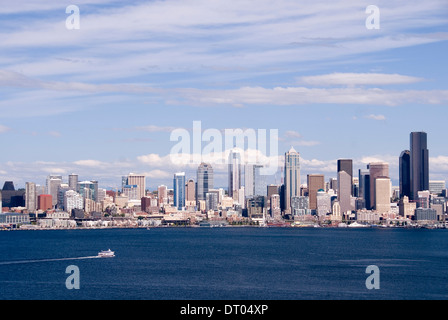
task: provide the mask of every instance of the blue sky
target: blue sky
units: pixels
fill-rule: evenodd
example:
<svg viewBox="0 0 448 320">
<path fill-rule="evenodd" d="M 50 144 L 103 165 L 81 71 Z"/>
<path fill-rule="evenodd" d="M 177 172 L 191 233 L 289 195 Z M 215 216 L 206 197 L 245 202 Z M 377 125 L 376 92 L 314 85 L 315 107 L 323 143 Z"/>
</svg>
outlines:
<svg viewBox="0 0 448 320">
<path fill-rule="evenodd" d="M 173 143 L 169 134 L 176 128 L 191 129 L 193 121 L 201 121 L 203 129 L 212 128 L 220 130 L 228 128 L 278 129 L 280 156 L 292 146 L 301 154 L 303 183 L 307 173 L 324 173 L 327 178 L 336 176 L 336 159 L 353 158 L 355 171 L 376 160 L 389 162 L 391 179 L 397 184 L 399 153 L 409 147 L 409 132 L 427 131 L 429 139 L 431 179 L 448 179 L 448 156 L 445 125 L 448 118 L 448 99 L 446 54 L 448 47 L 448 3 L 444 1 L 379 1 L 372 3 L 365 1 L 244 1 L 232 2 L 220 0 L 144 1 L 79 0 L 71 2 L 23 0 L 0 8 L 0 135 L 3 148 L 0 157 L 0 181 L 13 180 L 21 187 L 27 180 L 43 184 L 47 175 L 78 173 L 82 179 L 97 179 L 103 187 L 120 186 L 122 176 L 131 172 L 146 173 L 150 189 L 162 183 L 171 186 L 174 172 L 187 170 L 187 175 L 194 176 L 194 166 L 181 167 L 168 162 Z M 66 6 L 73 4 L 80 8 L 80 30 L 66 30 Z M 373 3 L 380 9 L 380 30 L 365 28 L 366 7 Z M 217 168 L 216 185 L 226 187 L 225 167 Z M 281 182 L 277 174 L 271 181 Z"/>
</svg>

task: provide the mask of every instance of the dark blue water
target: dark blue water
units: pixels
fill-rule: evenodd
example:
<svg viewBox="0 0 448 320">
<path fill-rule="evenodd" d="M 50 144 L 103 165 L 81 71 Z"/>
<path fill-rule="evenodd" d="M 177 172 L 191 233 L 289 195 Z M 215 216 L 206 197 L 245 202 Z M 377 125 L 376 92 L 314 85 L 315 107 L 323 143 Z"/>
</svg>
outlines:
<svg viewBox="0 0 448 320">
<path fill-rule="evenodd" d="M 155 228 L 150 230 L 142 229 L 73 230 L 0 232 L 0 299 L 50 299 L 201 300 L 290 300 L 317 299 L 322 300 L 357 299 L 384 299 L 388 300 L 421 299 L 448 299 L 448 231 L 420 229 L 411 230 L 399 229 L 251 228 Z M 367 278 L 366 267 L 370 265 L 377 265 L 380 271 L 380 289 L 367 290 L 365 283 Z M 80 272 L 80 289 L 67 290 L 65 282 L 68 276 L 65 272 L 68 265 L 76 265 Z M 63 260 L 67 258 L 96 256 L 98 251 L 110 248 L 115 251 L 116 257 L 108 259 L 95 259 Z"/>
</svg>

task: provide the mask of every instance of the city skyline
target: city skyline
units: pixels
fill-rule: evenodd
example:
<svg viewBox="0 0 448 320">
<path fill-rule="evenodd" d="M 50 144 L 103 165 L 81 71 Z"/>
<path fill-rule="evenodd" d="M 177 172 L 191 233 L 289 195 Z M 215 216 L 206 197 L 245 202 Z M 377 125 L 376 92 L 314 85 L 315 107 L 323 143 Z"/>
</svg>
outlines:
<svg viewBox="0 0 448 320">
<path fill-rule="evenodd" d="M 380 171 L 379 176 L 387 176 L 391 181 L 393 186 L 401 189 L 401 180 L 400 176 L 403 170 L 401 168 L 403 155 L 410 154 L 410 150 L 405 150 L 400 153 L 392 163 L 372 158 L 370 163 L 362 164 L 355 168 L 353 166 L 353 159 L 345 158 L 335 160 L 334 167 L 334 172 L 303 171 L 301 168 L 302 159 L 301 154 L 292 147 L 284 156 L 280 155 L 278 157 L 279 166 L 276 175 L 262 175 L 258 169 L 257 176 L 262 178 L 263 185 L 276 184 L 280 185 L 285 183 L 285 156 L 292 152 L 297 154 L 299 158 L 299 177 L 301 185 L 307 185 L 309 176 L 322 175 L 326 183 L 331 179 L 338 180 L 339 172 L 344 170 L 350 177 L 351 185 L 350 189 L 353 196 L 353 179 L 358 177 L 357 173 L 365 170 L 367 166 L 367 173 L 370 165 Z M 16 180 L 12 179 L 5 180 L 0 182 L 14 182 L 16 189 L 26 189 L 26 183 L 33 183 L 40 186 L 45 186 L 51 195 L 51 186 L 54 182 L 56 188 L 62 184 L 67 184 L 67 188 L 76 179 L 76 184 L 83 183 L 94 183 L 98 186 L 107 190 L 122 190 L 125 185 L 122 185 L 125 177 L 127 185 L 129 181 L 136 186 L 139 185 L 137 190 L 135 191 L 139 198 L 143 197 L 145 190 L 153 191 L 162 185 L 166 185 L 170 189 L 174 189 L 172 176 L 180 172 L 171 172 L 171 177 L 160 182 L 155 183 L 151 183 L 146 187 L 149 177 L 142 173 L 129 173 L 125 176 L 121 175 L 115 186 L 108 186 L 100 181 L 91 180 L 83 175 L 81 175 L 84 179 L 79 180 L 79 174 L 71 172 L 65 180 L 63 175 L 57 175 L 51 174 L 37 179 L 31 178 L 27 179 L 24 185 L 17 185 Z M 211 170 L 211 186 L 217 188 L 222 188 L 228 191 L 232 179 L 234 175 L 233 166 L 233 161 L 221 167 L 221 171 L 217 171 L 215 167 L 203 162 L 198 166 L 186 165 L 182 173 L 185 177 L 186 181 L 192 179 L 197 183 L 201 178 L 197 174 L 204 169 L 200 169 L 205 166 L 205 170 Z M 247 177 L 246 169 L 250 168 L 252 172 L 255 168 L 262 168 L 262 165 L 250 165 L 238 164 L 239 168 L 237 176 L 239 187 L 245 186 Z M 446 186 L 448 183 L 448 176 L 437 179 L 431 178 L 427 174 L 427 183 L 418 190 L 427 190 L 429 186 L 428 181 L 445 181 Z M 424 144 L 427 155 L 427 132 L 410 132 L 412 145 L 412 136 L 416 134 L 423 134 L 425 138 Z M 370 206 L 374 203 L 373 192 L 374 180 L 370 180 L 371 203 Z M 223 177 L 220 185 L 214 185 L 216 173 Z M 240 153 L 235 148 L 231 148 L 229 160 Z M 408 175 L 410 180 L 410 162 L 408 159 Z M 56 191 L 55 189 L 53 196 L 53 201 L 57 201 Z M 426 170 L 430 170 L 430 160 L 426 165 Z M 390 167 L 395 168 L 397 172 L 390 173 Z M 249 183 L 253 183 L 253 172 L 249 176 L 251 180 Z M 382 166 L 386 166 L 385 172 L 382 168 Z M 410 196 L 410 194 L 399 194 Z M 252 189 L 256 186 L 252 184 Z M 251 193 L 244 192 L 247 195 Z M 240 159 L 237 163 L 241 163 Z"/>
<path fill-rule="evenodd" d="M 287 0 L 278 2 L 258 1 L 256 7 L 247 0 L 230 6 L 224 1 L 149 1 L 124 2 L 108 0 L 78 1 L 81 22 L 79 30 L 67 30 L 66 25 L 66 5 L 47 0 L 41 1 L 38 5 L 29 0 L 0 9 L 0 35 L 3 39 L 0 61 L 0 137 L 8 149 L 0 155 L 0 181 L 14 180 L 18 186 L 25 187 L 26 180 L 44 180 L 49 174 L 65 176 L 75 171 L 86 179 L 102 181 L 104 187 L 119 187 L 120 177 L 130 172 L 146 174 L 150 188 L 169 183 L 173 173 L 182 170 L 194 177 L 194 166 L 183 168 L 168 162 L 171 147 L 170 134 L 176 127 L 191 130 L 193 121 L 200 120 L 204 129 L 248 128 L 279 129 L 279 154 L 293 146 L 301 153 L 302 181 L 307 174 L 320 173 L 335 177 L 336 159 L 352 158 L 354 171 L 373 161 L 389 162 L 392 182 L 398 183 L 398 163 L 394 160 L 408 145 L 407 132 L 424 131 L 431 137 L 430 179 L 445 179 L 448 175 L 448 154 L 445 147 L 444 121 L 447 117 L 448 90 L 445 57 L 447 46 L 448 5 L 443 1 L 392 3 L 381 1 L 375 4 L 381 12 L 380 29 L 366 29 L 366 7 L 371 4 L 346 1 L 324 5 Z M 216 170 L 214 184 L 225 187 L 226 175 L 224 170 Z"/>
</svg>

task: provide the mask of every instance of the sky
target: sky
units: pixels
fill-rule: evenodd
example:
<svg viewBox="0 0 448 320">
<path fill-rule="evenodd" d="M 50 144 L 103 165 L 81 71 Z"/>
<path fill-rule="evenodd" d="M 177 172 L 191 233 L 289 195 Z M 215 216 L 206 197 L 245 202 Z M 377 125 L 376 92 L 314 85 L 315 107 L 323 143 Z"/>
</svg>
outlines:
<svg viewBox="0 0 448 320">
<path fill-rule="evenodd" d="M 353 158 L 355 173 L 371 162 L 384 161 L 389 163 L 392 182 L 398 186 L 398 158 L 402 150 L 409 149 L 409 134 L 413 131 L 427 131 L 430 156 L 430 180 L 448 180 L 448 155 L 445 124 L 448 118 L 448 66 L 446 59 L 448 32 L 448 4 L 445 0 L 413 1 L 333 1 L 261 0 L 254 1 L 194 0 L 140 1 L 96 0 L 56 1 L 44 0 L 23 0 L 0 7 L 0 137 L 3 148 L 0 154 L 0 181 L 13 180 L 17 188 L 29 181 L 44 184 L 48 174 L 61 174 L 67 180 L 70 173 L 77 173 L 82 180 L 98 180 L 101 187 L 114 188 L 121 186 L 121 176 L 134 172 L 147 175 L 147 188 L 154 189 L 161 183 L 171 187 L 174 172 L 185 171 L 188 177 L 195 178 L 198 163 L 172 163 L 172 154 L 177 142 L 170 139 L 177 128 L 192 133 L 194 121 L 200 121 L 202 131 L 223 132 L 227 129 L 278 132 L 276 153 L 264 156 L 278 159 L 278 171 L 266 178 L 269 182 L 280 183 L 282 157 L 292 146 L 300 153 L 302 183 L 306 182 L 306 174 L 321 173 L 328 179 L 336 176 L 337 159 Z M 215 165 L 215 187 L 227 187 L 227 166 Z M 373 3 L 379 10 L 378 29 L 366 28 L 366 22 L 373 13 L 365 9 Z M 70 4 L 79 7 L 79 29 L 67 28 L 74 23 Z M 201 144 L 200 154 L 205 155 L 206 141 Z"/>
</svg>

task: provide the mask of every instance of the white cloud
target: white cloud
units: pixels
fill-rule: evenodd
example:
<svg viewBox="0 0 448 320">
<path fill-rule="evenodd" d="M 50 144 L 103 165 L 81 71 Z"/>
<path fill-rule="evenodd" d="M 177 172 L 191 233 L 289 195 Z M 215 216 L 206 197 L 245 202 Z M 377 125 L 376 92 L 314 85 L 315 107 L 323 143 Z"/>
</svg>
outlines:
<svg viewBox="0 0 448 320">
<path fill-rule="evenodd" d="M 299 79 L 299 83 L 302 83 L 315 86 L 340 85 L 352 86 L 367 85 L 382 85 L 405 84 L 415 83 L 425 80 L 420 78 L 396 74 L 367 73 L 332 73 L 332 74 L 309 76 L 304 76 Z"/>
<path fill-rule="evenodd" d="M 367 116 L 366 117 L 366 118 L 374 120 L 381 121 L 386 120 L 386 117 L 383 115 L 379 115 L 371 114 Z"/>
</svg>

